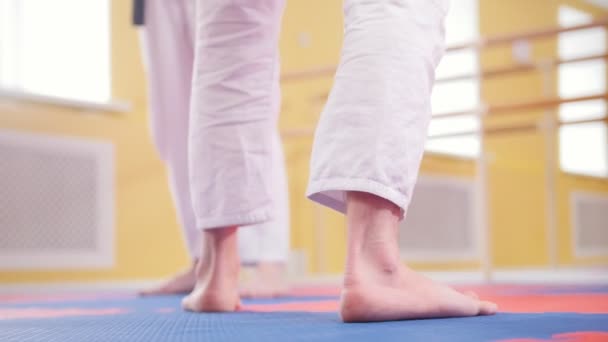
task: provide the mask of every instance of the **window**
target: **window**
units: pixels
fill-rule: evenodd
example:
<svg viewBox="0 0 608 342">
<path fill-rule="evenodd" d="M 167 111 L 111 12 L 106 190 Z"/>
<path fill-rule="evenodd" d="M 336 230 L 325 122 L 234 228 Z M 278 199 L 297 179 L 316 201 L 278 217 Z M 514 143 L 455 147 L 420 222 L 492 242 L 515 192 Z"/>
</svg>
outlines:
<svg viewBox="0 0 608 342">
<path fill-rule="evenodd" d="M 433 113 L 438 113 L 473 110 L 480 106 L 479 90 L 479 81 L 476 77 L 471 79 L 443 82 L 436 82 L 433 90 L 432 99 Z M 446 21 L 446 41 L 448 46 L 465 43 L 477 40 L 479 34 L 477 0 L 453 0 Z M 437 79 L 465 74 L 477 74 L 479 68 L 478 55 L 476 49 L 468 49 L 446 53 L 437 70 Z M 453 155 L 468 157 L 477 157 L 480 151 L 479 140 L 477 135 L 454 137 L 427 140 L 426 150 L 430 151 Z M 443 118 L 436 118 L 431 121 L 429 129 L 429 135 L 447 134 L 474 131 L 479 129 L 479 120 L 475 115 L 461 117 Z"/>
<path fill-rule="evenodd" d="M 568 172 L 579 174 L 603 177 L 608 177 L 608 138 L 606 124 L 601 122 L 584 123 L 572 123 L 578 121 L 601 118 L 606 116 L 606 101 L 602 100 L 587 101 L 564 104 L 559 107 L 559 116 L 561 121 L 573 124 L 561 126 L 559 133 L 559 156 L 561 169 Z M 558 85 L 559 96 L 565 98 L 599 94 L 606 93 L 606 62 L 602 59 L 563 64 L 559 66 L 558 73 L 559 80 Z M 600 27 L 563 33 L 558 36 L 558 54 L 561 59 L 567 59 L 606 54 L 606 29 Z M 592 15 L 568 6 L 560 6 L 558 15 L 559 25 L 566 27 L 584 24 L 593 21 Z"/>
<path fill-rule="evenodd" d="M 27 93 L 82 101 L 99 102 L 108 102 L 110 98 L 110 0 L 0 0 L 0 89 L 10 92 Z"/>
</svg>

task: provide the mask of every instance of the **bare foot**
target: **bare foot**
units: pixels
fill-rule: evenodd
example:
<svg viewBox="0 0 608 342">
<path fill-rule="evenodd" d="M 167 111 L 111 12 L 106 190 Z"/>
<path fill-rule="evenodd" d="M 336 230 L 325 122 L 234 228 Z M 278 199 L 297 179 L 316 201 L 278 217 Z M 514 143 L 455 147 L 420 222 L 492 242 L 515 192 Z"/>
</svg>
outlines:
<svg viewBox="0 0 608 342">
<path fill-rule="evenodd" d="M 348 246 L 347 264 L 341 299 L 340 314 L 344 322 L 365 322 L 447 317 L 459 317 L 494 314 L 498 307 L 493 303 L 480 300 L 473 294 L 462 294 L 447 286 L 441 285 L 413 271 L 402 264 L 399 253 L 398 240 L 400 209 L 385 199 L 367 193 L 349 192 L 347 202 Z"/>
<path fill-rule="evenodd" d="M 196 284 L 194 290 L 181 301 L 183 309 L 196 312 L 225 312 L 236 311 L 240 304 L 238 291 L 239 259 L 237 245 L 237 227 L 232 227 L 207 230 L 203 231 L 204 239 L 203 255 L 196 268 Z"/>
<path fill-rule="evenodd" d="M 169 295 L 189 293 L 193 290 L 196 282 L 196 261 L 194 261 L 190 267 L 180 272 L 156 286 L 151 288 L 142 290 L 137 293 L 141 296 L 150 296 Z"/>
<path fill-rule="evenodd" d="M 288 293 L 288 287 L 286 279 L 285 263 L 275 262 L 259 262 L 255 268 L 253 277 L 244 282 L 241 286 L 240 294 L 242 298 L 274 298 L 284 296 Z"/>
</svg>

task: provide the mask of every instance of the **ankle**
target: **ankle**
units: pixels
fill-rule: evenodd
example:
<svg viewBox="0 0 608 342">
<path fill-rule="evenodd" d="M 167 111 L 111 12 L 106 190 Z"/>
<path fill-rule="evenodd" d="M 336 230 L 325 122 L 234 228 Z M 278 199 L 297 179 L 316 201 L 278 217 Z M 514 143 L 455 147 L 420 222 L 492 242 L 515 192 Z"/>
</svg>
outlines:
<svg viewBox="0 0 608 342">
<path fill-rule="evenodd" d="M 391 202 L 383 198 L 368 193 L 352 192 L 347 193 L 347 222 L 349 243 L 352 243 L 354 247 L 372 244 L 383 243 L 393 243 L 397 241 L 398 237 L 399 223 L 401 220 L 401 209 Z"/>
<path fill-rule="evenodd" d="M 346 270 L 344 276 L 344 287 L 348 288 L 353 287 L 369 285 L 392 285 L 401 279 L 402 273 L 404 266 L 399 258 L 391 257 L 389 258 L 366 255 L 362 255 L 360 258 L 348 260 Z"/>
<path fill-rule="evenodd" d="M 238 274 L 240 266 L 238 251 L 237 231 L 237 227 L 226 227 L 206 230 L 202 231 L 204 235 L 203 239 L 205 246 L 203 249 L 204 254 L 198 267 L 199 270 L 213 278 L 217 277 L 222 278 L 227 276 L 231 278 L 233 274 Z"/>
<path fill-rule="evenodd" d="M 396 221 L 400 221 L 403 215 L 402 209 L 392 202 L 386 199 L 370 193 L 353 191 L 349 191 L 346 195 L 347 209 L 347 215 L 351 215 L 354 217 L 369 219 L 384 217 L 385 218 L 391 218 Z"/>
<path fill-rule="evenodd" d="M 224 228 L 219 228 L 204 230 L 203 233 L 203 237 L 205 244 L 203 259 L 216 258 L 216 257 L 223 258 L 225 253 L 227 257 L 232 256 L 238 247 L 237 234 L 237 227 L 228 227 Z M 238 257 L 238 254 L 234 255 Z"/>
<path fill-rule="evenodd" d="M 214 246 L 218 246 L 226 244 L 231 242 L 231 240 L 235 238 L 237 233 L 238 228 L 235 226 L 231 227 L 225 227 L 221 228 L 207 229 L 203 231 L 205 243 Z"/>
<path fill-rule="evenodd" d="M 355 192 L 349 192 L 347 198 L 348 251 L 345 278 L 345 286 L 350 286 L 371 280 L 375 282 L 379 281 L 383 283 L 393 283 L 402 267 L 398 242 L 399 223 L 401 218 L 401 209 L 391 202 L 383 198 L 371 194 Z"/>
</svg>

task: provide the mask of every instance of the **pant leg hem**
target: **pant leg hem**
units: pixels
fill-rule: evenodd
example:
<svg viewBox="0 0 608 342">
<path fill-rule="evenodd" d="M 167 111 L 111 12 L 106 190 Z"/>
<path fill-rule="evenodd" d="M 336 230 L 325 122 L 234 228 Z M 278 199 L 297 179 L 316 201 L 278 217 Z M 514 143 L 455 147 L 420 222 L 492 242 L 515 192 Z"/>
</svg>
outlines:
<svg viewBox="0 0 608 342">
<path fill-rule="evenodd" d="M 231 215 L 202 218 L 197 218 L 197 225 L 198 229 L 204 230 L 238 226 L 238 227 L 247 226 L 263 223 L 273 219 L 272 210 L 271 205 L 262 208 L 253 210 L 249 212 Z"/>
<path fill-rule="evenodd" d="M 189 241 L 186 241 L 188 252 L 189 255 L 192 260 L 197 260 L 201 258 L 201 249 L 202 247 L 197 244 L 193 243 Z"/>
<path fill-rule="evenodd" d="M 370 193 L 390 201 L 402 209 L 403 213 L 408 206 L 410 200 L 409 196 L 383 184 L 371 180 L 365 179 L 337 178 L 330 179 L 310 180 L 307 190 L 307 197 L 313 201 L 342 213 L 346 214 L 346 191 L 356 191 Z"/>
</svg>

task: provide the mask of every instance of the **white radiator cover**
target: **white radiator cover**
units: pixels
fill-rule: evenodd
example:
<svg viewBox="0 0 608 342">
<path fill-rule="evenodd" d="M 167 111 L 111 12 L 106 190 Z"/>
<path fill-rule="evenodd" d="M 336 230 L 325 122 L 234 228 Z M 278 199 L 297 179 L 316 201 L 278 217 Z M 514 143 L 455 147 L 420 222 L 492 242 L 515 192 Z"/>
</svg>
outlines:
<svg viewBox="0 0 608 342">
<path fill-rule="evenodd" d="M 572 220 L 571 224 L 573 236 L 572 240 L 574 245 L 574 252 L 576 257 L 603 256 L 608 255 L 608 195 L 601 195 L 596 193 L 584 192 L 573 192 L 571 195 L 571 216 Z"/>
<path fill-rule="evenodd" d="M 477 260 L 480 256 L 479 251 L 479 237 L 476 216 L 475 184 L 473 180 L 436 176 L 421 176 L 416 186 L 413 199 L 400 228 L 400 246 L 401 256 L 408 261 L 436 261 L 440 262 Z"/>
<path fill-rule="evenodd" d="M 11 270 L 40 269 L 107 268 L 114 266 L 114 150 L 113 143 L 82 138 L 53 136 L 0 130 L 0 269 Z"/>
</svg>

